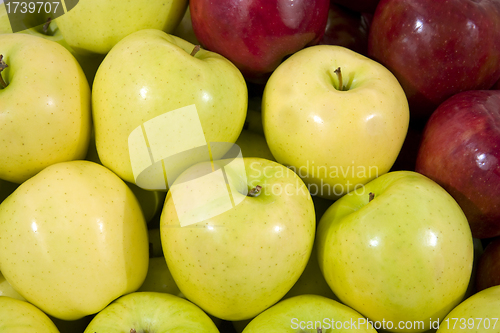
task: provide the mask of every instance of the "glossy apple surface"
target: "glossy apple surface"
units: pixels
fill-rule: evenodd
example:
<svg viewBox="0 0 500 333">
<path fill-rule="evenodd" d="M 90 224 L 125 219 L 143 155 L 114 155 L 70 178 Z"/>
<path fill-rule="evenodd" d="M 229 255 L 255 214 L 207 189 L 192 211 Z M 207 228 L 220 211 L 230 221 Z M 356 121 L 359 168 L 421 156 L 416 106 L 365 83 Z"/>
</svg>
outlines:
<svg viewBox="0 0 500 333">
<path fill-rule="evenodd" d="M 210 0 L 192 0 L 189 4 L 191 14 L 193 29 L 197 38 L 204 47 L 220 54 L 232 61 L 242 72 L 245 77 L 253 81 L 264 81 L 275 68 L 280 64 L 284 57 L 293 53 L 307 46 L 316 44 L 323 35 L 327 21 L 329 4 L 329 0 L 280 0 L 276 1 L 258 0 L 220 0 L 215 3 Z"/>
<path fill-rule="evenodd" d="M 304 184 L 296 174 L 276 162 L 257 158 L 243 158 L 249 187 L 253 189 L 258 185 L 262 187 L 259 195 L 255 197 L 245 196 L 242 192 L 244 172 L 227 165 L 225 168 L 235 201 L 242 201 L 225 212 L 192 225 L 180 226 L 171 192 L 168 193 L 161 217 L 160 231 L 163 250 L 170 271 L 181 292 L 190 300 L 212 315 L 225 320 L 242 320 L 252 318 L 282 298 L 299 278 L 307 264 L 313 244 L 315 229 L 315 219 L 313 202 Z M 176 181 L 183 181 L 203 170 L 204 164 L 199 164 L 187 170 Z M 215 191 L 217 184 L 207 180 L 197 185 L 188 188 L 204 187 Z M 197 198 L 192 195 L 188 198 L 197 207 Z M 214 165 L 222 165 L 223 161 L 214 161 Z M 219 203 L 213 202 L 214 208 Z"/>
<path fill-rule="evenodd" d="M 139 288 L 146 276 L 148 265 L 148 243 L 146 225 L 139 203 L 131 191 L 119 177 L 101 165 L 86 161 L 72 161 L 51 165 L 19 186 L 0 206 L 0 269 L 5 278 L 19 294 L 48 314 L 63 320 L 75 320 L 100 311 L 114 299 Z"/>
<path fill-rule="evenodd" d="M 13 333 L 59 333 L 59 331 L 55 325 L 46 314 L 36 307 L 28 302 L 5 296 L 0 298 L 0 332 Z"/>
<path fill-rule="evenodd" d="M 489 238 L 500 235 L 500 91 L 488 90 L 486 91 L 470 91 L 457 94 L 441 104 L 428 121 L 423 136 L 417 159 L 416 171 L 425 175 L 437 182 L 449 192 L 461 206 L 468 219 L 474 238 Z"/>
<path fill-rule="evenodd" d="M 477 269 L 475 279 L 476 279 L 475 283 L 476 289 L 478 292 L 493 286 L 500 285 L 500 238 L 496 238 L 489 243 L 485 248 L 483 253 L 480 258 L 477 265 Z"/>
<path fill-rule="evenodd" d="M 377 7 L 370 29 L 368 52 L 369 56 L 380 62 L 392 71 L 403 87 L 408 98 L 413 118 L 427 118 L 440 104 L 453 95 L 462 91 L 476 89 L 489 89 L 500 77 L 500 3 L 496 0 L 480 0 L 476 1 L 466 0 L 443 1 L 425 0 L 382 0 Z"/>
<path fill-rule="evenodd" d="M 473 261 L 473 241 L 466 217 L 457 203 L 444 189 L 428 178 L 415 172 L 399 171 L 385 174 L 367 184 L 364 188 L 350 193 L 335 202 L 322 217 L 317 232 L 318 262 L 327 282 L 340 300 L 373 321 L 389 321 L 393 323 L 391 331 L 400 332 L 398 323 L 409 321 L 423 321 L 425 325 L 407 331 L 422 332 L 429 328 L 429 320 L 443 319 L 464 297 L 471 276 Z M 370 202 L 370 192 L 375 196 Z"/>
<path fill-rule="evenodd" d="M 367 55 L 368 43 L 368 37 L 369 27 L 371 23 L 371 15 L 353 11 L 341 6 L 331 3 L 329 10 L 328 19 L 324 34 L 318 44 L 343 46 L 363 55 Z"/>
<path fill-rule="evenodd" d="M 334 200 L 375 178 L 389 171 L 399 153 L 407 132 L 409 121 L 409 113 L 407 100 L 402 88 L 392 73 L 380 64 L 344 47 L 328 45 L 315 45 L 299 51 L 287 59 L 274 71 L 265 87 L 262 102 L 262 112 L 263 126 L 266 140 L 273 155 L 278 162 L 293 168 L 306 183 L 311 194 Z M 343 84 L 335 72 L 340 67 Z"/>
<path fill-rule="evenodd" d="M 499 330 L 500 296 L 500 286 L 496 286 L 484 290 L 475 294 L 464 301 L 451 311 L 441 323 L 436 333 L 453 332 L 468 332 L 485 333 L 496 332 Z"/>
</svg>

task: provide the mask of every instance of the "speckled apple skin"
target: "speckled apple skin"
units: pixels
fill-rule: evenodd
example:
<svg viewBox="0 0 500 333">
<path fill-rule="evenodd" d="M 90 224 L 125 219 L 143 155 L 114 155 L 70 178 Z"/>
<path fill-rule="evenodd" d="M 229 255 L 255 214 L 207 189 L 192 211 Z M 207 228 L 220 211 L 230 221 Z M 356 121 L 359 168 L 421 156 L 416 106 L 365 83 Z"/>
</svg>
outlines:
<svg viewBox="0 0 500 333">
<path fill-rule="evenodd" d="M 8 282 L 25 298 L 48 314 L 60 319 L 73 320 L 98 312 L 116 298 L 139 288 L 145 278 L 148 267 L 148 238 L 146 224 L 138 202 L 132 192 L 122 180 L 103 166 L 87 161 L 73 161 L 52 165 L 24 183 L 0 205 L 0 269 Z"/>
<path fill-rule="evenodd" d="M 172 198 L 168 193 L 162 214 L 160 227 L 163 250 L 169 268 L 181 292 L 190 300 L 215 317 L 227 320 L 241 320 L 251 318 L 275 303 L 288 292 L 301 275 L 309 259 L 315 234 L 315 218 L 313 202 L 304 184 L 297 175 L 290 170 L 275 162 L 257 158 L 244 158 L 249 187 L 262 186 L 261 194 L 257 197 L 247 197 L 231 210 L 192 226 L 180 227 Z"/>
<path fill-rule="evenodd" d="M 317 232 L 318 258 L 320 267 L 327 282 L 342 302 L 374 321 L 392 321 L 395 327 L 399 321 L 424 321 L 428 330 L 430 317 L 435 320 L 444 318 L 464 297 L 471 275 L 473 259 L 473 239 L 465 216 L 456 201 L 443 189 L 433 181 L 418 173 L 406 171 L 399 171 L 386 174 L 367 184 L 364 189 L 348 194 L 334 203 L 322 217 Z M 375 193 L 374 199 L 369 203 L 369 192 Z M 415 328 L 407 331 L 423 332 Z"/>
<path fill-rule="evenodd" d="M 28 302 L 8 297 L 0 297 L 0 332 L 17 333 L 59 333 L 59 331 L 55 325 L 46 314 L 36 307 Z"/>
</svg>

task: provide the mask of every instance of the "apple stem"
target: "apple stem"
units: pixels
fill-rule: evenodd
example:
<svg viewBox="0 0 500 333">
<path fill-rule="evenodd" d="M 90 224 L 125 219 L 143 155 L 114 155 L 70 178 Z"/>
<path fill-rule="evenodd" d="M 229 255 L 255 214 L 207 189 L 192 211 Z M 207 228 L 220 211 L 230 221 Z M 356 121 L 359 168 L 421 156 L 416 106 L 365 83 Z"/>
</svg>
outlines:
<svg viewBox="0 0 500 333">
<path fill-rule="evenodd" d="M 46 36 L 47 35 L 49 26 L 52 21 L 52 19 L 53 18 L 49 17 L 46 22 L 43 26 L 43 32 Z"/>
<path fill-rule="evenodd" d="M 262 187 L 259 185 L 256 186 L 256 187 L 252 189 L 248 192 L 248 196 L 252 197 L 256 197 L 260 195 Z"/>
<path fill-rule="evenodd" d="M 1 74 L 4 69 L 8 67 L 8 66 L 3 60 L 3 55 L 0 54 L 0 88 L 2 88 L 2 89 L 7 87 L 7 85 L 3 78 Z"/>
<path fill-rule="evenodd" d="M 339 86 L 338 90 L 343 91 L 345 90 L 343 83 L 341 68 L 339 67 L 333 72 L 337 75 L 339 83 Z"/>
<path fill-rule="evenodd" d="M 137 333 L 135 329 L 133 327 L 130 331 L 130 333 Z"/>
<path fill-rule="evenodd" d="M 193 56 L 195 56 L 197 52 L 201 49 L 201 46 L 200 45 L 196 45 L 193 49 L 190 55 Z"/>
<path fill-rule="evenodd" d="M 369 195 L 369 202 L 370 202 L 374 199 L 375 195 L 373 192 L 370 192 Z"/>
</svg>

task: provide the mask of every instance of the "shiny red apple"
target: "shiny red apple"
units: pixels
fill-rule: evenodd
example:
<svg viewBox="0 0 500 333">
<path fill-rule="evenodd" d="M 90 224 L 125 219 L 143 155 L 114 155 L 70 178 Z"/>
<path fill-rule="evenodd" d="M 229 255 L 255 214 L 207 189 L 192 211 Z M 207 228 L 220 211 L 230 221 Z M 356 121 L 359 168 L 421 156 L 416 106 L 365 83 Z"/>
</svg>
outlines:
<svg viewBox="0 0 500 333">
<path fill-rule="evenodd" d="M 328 18 L 329 0 L 216 0 L 190 0 L 189 4 L 194 33 L 204 48 L 223 55 L 235 64 L 247 79 L 256 82 L 264 82 L 275 68 L 282 62 L 283 58 L 307 46 L 317 44 L 323 35 Z"/>
<path fill-rule="evenodd" d="M 495 238 L 487 245 L 484 251 L 479 260 L 476 273 L 475 280 L 476 292 L 480 291 L 493 286 L 500 285 L 500 238 Z"/>
<path fill-rule="evenodd" d="M 325 32 L 318 44 L 333 45 L 339 45 L 350 49 L 360 54 L 367 55 L 368 41 L 368 32 L 372 17 L 371 14 L 353 11 L 345 7 L 334 4 L 332 0 L 330 6 L 327 24 L 325 30 Z"/>
<path fill-rule="evenodd" d="M 494 237 L 500 235 L 500 91 L 494 90 L 483 90 L 481 91 L 466 91 L 453 96 L 440 105 L 432 115 L 426 125 L 417 157 L 416 170 L 432 179 L 441 185 L 452 195 L 462 208 L 469 222 L 474 237 L 482 239 Z"/>
<path fill-rule="evenodd" d="M 409 101 L 412 118 L 427 118 L 437 106 L 456 93 L 468 90 L 489 89 L 500 77 L 500 0 L 381 0 L 375 12 L 370 29 L 368 45 L 368 54 L 391 70 L 398 79 L 404 89 Z"/>
</svg>

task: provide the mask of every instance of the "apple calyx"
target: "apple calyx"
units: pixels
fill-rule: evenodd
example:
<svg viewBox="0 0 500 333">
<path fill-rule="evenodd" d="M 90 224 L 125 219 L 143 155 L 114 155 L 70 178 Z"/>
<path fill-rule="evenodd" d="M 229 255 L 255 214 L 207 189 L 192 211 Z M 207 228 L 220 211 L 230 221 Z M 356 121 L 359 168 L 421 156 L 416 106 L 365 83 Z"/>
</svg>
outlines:
<svg viewBox="0 0 500 333">
<path fill-rule="evenodd" d="M 369 202 L 370 202 L 374 199 L 375 195 L 373 192 L 370 192 L 369 195 Z"/>
<path fill-rule="evenodd" d="M 249 197 L 256 197 L 260 195 L 262 187 L 259 185 L 257 185 L 257 186 L 249 191 L 248 194 Z"/>
<path fill-rule="evenodd" d="M 7 87 L 7 85 L 3 78 L 1 74 L 4 69 L 8 67 L 8 66 L 3 60 L 3 55 L 0 54 L 0 88 L 2 89 Z"/>
<path fill-rule="evenodd" d="M 42 30 L 45 35 L 48 35 L 48 30 L 49 26 L 52 21 L 52 18 L 50 17 L 48 17 L 46 22 L 43 26 Z"/>
<path fill-rule="evenodd" d="M 195 45 L 195 46 L 190 54 L 190 55 L 194 57 L 196 54 L 201 48 L 201 46 L 199 45 Z"/>
</svg>

